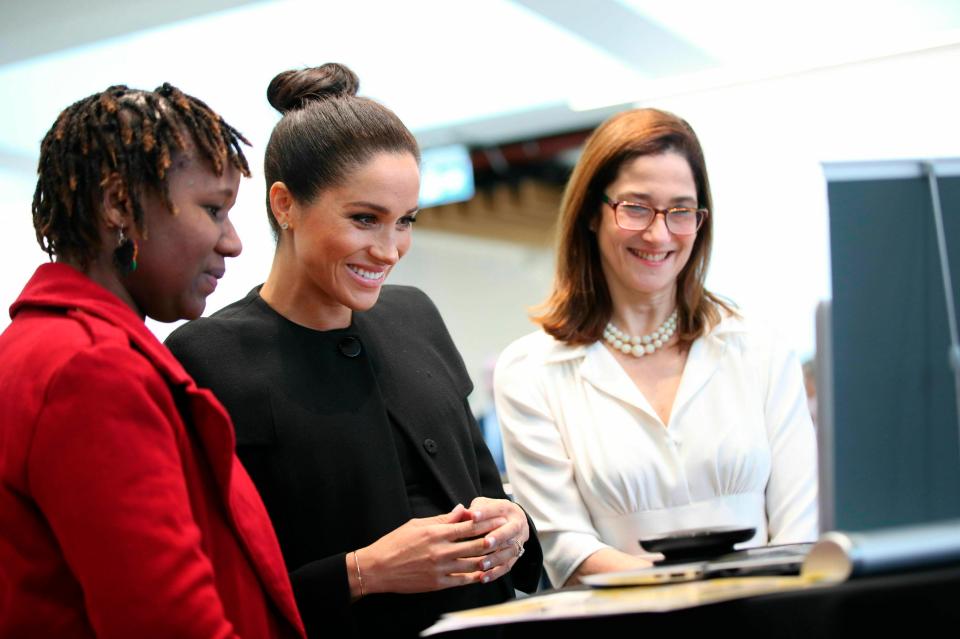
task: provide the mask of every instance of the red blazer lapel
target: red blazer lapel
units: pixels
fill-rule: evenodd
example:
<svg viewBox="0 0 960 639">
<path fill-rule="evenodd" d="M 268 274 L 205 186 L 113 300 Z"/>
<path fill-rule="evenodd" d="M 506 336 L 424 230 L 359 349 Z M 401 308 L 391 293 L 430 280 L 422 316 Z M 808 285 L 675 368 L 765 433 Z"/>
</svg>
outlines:
<svg viewBox="0 0 960 639">
<path fill-rule="evenodd" d="M 209 390 L 197 388 L 191 380 L 186 390 L 195 428 L 211 466 L 230 519 L 258 574 L 264 587 L 280 612 L 303 637 L 305 633 L 296 605 L 285 564 L 267 512 L 253 483 L 235 455 L 235 439 L 232 425 L 226 411 Z"/>
</svg>

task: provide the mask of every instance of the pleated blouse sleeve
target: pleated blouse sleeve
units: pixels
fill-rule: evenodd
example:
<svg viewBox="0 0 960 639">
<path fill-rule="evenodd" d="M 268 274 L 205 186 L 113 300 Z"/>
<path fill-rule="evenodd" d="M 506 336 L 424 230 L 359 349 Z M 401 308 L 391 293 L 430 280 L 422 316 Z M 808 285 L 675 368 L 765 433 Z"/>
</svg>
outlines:
<svg viewBox="0 0 960 639">
<path fill-rule="evenodd" d="M 550 394 L 563 392 L 563 380 L 550 378 L 563 375 L 563 367 L 571 363 L 550 363 L 545 356 L 552 339 L 540 332 L 517 340 L 500 355 L 494 376 L 495 405 L 502 430 L 506 465 L 509 479 L 518 503 L 526 510 L 536 524 L 544 554 L 544 565 L 551 583 L 556 587 L 562 586 L 584 560 L 597 551 L 608 546 L 600 541 L 573 477 L 573 465 L 563 442 L 559 420 L 553 409 Z"/>
<path fill-rule="evenodd" d="M 766 506 L 770 544 L 777 544 L 814 541 L 818 536 L 818 477 L 816 435 L 807 403 L 800 364 L 796 355 L 776 338 L 770 337 L 767 342 L 766 385 L 764 412 L 771 454 L 771 473 L 766 490 Z"/>
</svg>

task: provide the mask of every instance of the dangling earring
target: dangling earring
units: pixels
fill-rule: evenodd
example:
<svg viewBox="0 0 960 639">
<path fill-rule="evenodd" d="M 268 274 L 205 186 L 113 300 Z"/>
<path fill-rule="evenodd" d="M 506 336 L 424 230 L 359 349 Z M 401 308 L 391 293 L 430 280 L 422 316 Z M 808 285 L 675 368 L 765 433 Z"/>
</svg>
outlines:
<svg viewBox="0 0 960 639">
<path fill-rule="evenodd" d="M 113 255 L 113 259 L 115 264 L 122 274 L 128 274 L 134 272 L 137 267 L 138 244 L 135 239 L 125 236 L 124 231 L 124 227 L 119 227 L 117 245 Z"/>
</svg>

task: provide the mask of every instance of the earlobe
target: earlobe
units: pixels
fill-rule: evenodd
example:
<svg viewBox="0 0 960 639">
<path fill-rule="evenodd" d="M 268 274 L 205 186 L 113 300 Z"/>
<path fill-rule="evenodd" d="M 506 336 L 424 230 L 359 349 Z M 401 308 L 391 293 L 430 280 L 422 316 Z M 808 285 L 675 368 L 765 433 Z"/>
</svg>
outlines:
<svg viewBox="0 0 960 639">
<path fill-rule="evenodd" d="M 275 220 L 282 230 L 290 229 L 293 219 L 292 211 L 295 201 L 292 194 L 284 183 L 279 181 L 272 184 L 269 191 L 269 199 L 271 212 Z"/>
<path fill-rule="evenodd" d="M 591 232 L 596 233 L 598 229 L 599 225 L 599 214 L 594 213 L 590 218 L 588 222 L 588 228 Z"/>
</svg>

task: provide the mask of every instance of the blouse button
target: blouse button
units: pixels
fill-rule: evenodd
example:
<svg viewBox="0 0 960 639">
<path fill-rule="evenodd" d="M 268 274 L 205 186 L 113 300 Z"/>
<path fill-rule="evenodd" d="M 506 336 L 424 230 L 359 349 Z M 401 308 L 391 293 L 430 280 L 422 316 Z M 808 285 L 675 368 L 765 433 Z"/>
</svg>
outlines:
<svg viewBox="0 0 960 639">
<path fill-rule="evenodd" d="M 360 355 L 362 348 L 359 339 L 349 336 L 340 340 L 338 347 L 341 353 L 345 356 L 350 358 L 354 358 Z"/>
<path fill-rule="evenodd" d="M 423 441 L 423 446 L 427 453 L 431 455 L 435 455 L 438 450 L 438 445 L 436 441 L 432 439 L 428 438 Z"/>
</svg>

